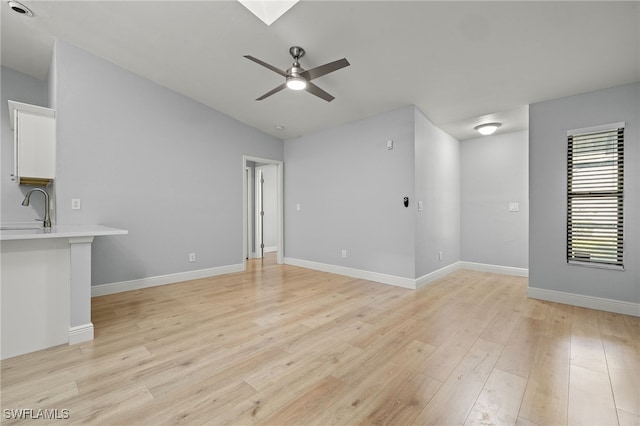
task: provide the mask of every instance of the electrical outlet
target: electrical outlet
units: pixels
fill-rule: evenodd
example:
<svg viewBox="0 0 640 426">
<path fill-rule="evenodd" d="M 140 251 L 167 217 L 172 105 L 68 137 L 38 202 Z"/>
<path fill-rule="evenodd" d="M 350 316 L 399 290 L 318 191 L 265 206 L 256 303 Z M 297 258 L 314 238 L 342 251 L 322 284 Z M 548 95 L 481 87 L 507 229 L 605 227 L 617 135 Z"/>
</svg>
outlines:
<svg viewBox="0 0 640 426">
<path fill-rule="evenodd" d="M 81 208 L 81 200 L 76 198 L 75 198 L 71 200 L 71 209 L 74 210 L 80 210 Z"/>
<path fill-rule="evenodd" d="M 510 204 L 509 202 L 509 212 L 519 212 L 519 203 L 515 202 L 511 202 Z"/>
<path fill-rule="evenodd" d="M 196 254 L 194 253 L 189 253 L 189 262 L 195 262 L 196 260 Z"/>
<path fill-rule="evenodd" d="M 342 256 L 342 258 L 346 258 L 347 256 L 347 251 L 344 249 L 343 249 L 341 254 Z"/>
</svg>

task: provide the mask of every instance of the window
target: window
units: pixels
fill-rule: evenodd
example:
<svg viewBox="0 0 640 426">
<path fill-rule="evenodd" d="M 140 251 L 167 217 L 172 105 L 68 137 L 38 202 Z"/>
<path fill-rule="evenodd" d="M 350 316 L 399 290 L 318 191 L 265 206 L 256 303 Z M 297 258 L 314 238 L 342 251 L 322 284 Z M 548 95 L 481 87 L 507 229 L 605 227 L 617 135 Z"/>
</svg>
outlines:
<svg viewBox="0 0 640 426">
<path fill-rule="evenodd" d="M 567 199 L 567 263 L 616 269 L 623 269 L 623 188 L 624 166 L 624 123 L 602 127 L 568 132 Z"/>
</svg>

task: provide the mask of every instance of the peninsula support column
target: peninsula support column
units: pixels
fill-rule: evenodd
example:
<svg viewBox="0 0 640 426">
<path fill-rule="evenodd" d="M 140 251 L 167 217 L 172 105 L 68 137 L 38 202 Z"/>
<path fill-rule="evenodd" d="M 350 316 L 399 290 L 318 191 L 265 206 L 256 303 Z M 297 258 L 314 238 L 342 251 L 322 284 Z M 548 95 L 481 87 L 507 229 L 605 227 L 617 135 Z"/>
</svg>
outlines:
<svg viewBox="0 0 640 426">
<path fill-rule="evenodd" d="M 69 238 L 70 250 L 70 314 L 69 345 L 91 340 L 94 338 L 94 329 L 91 320 L 91 246 L 94 236 L 88 236 L 86 237 L 73 237 Z"/>
</svg>

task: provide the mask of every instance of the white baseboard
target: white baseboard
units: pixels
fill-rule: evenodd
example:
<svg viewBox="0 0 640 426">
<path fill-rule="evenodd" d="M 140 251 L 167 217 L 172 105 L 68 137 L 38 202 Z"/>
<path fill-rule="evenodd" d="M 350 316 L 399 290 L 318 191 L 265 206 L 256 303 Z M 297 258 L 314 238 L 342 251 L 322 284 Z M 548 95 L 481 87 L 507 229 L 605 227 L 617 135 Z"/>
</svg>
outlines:
<svg viewBox="0 0 640 426">
<path fill-rule="evenodd" d="M 284 260 L 285 264 L 326 272 L 382 283 L 410 289 L 416 289 L 416 280 L 412 279 L 374 272 L 346 267 L 316 262 L 293 258 L 285 257 Z"/>
<path fill-rule="evenodd" d="M 69 345 L 71 345 L 87 341 L 93 340 L 94 336 L 94 327 L 92 323 L 80 325 L 80 326 L 71 327 L 68 332 L 69 340 Z"/>
<path fill-rule="evenodd" d="M 528 277 L 529 272 L 527 268 L 520 268 L 504 266 L 471 262 L 461 261 L 460 264 L 460 269 L 475 270 L 473 271 L 487 272 L 506 275 L 510 275 L 524 277 Z"/>
<path fill-rule="evenodd" d="M 463 268 L 461 266 L 462 262 L 456 262 L 442 268 L 427 274 L 420 277 L 415 280 L 415 288 L 420 288 L 425 286 L 453 272 Z"/>
<path fill-rule="evenodd" d="M 582 295 L 551 290 L 529 287 L 527 290 L 527 296 L 531 298 L 593 309 L 640 317 L 640 304 L 636 303 Z"/>
<path fill-rule="evenodd" d="M 91 287 L 91 293 L 92 297 L 100 296 L 151 287 L 204 278 L 231 273 L 241 272 L 245 270 L 244 264 L 237 264 L 235 265 L 230 265 L 185 272 L 146 278 L 135 280 L 96 285 Z"/>
<path fill-rule="evenodd" d="M 416 289 L 427 285 L 455 271 L 462 269 L 467 269 L 511 275 L 522 276 L 528 276 L 528 270 L 519 268 L 480 264 L 468 262 L 459 261 L 427 274 L 415 279 L 395 276 L 351 268 L 286 257 L 285 264 L 293 265 L 315 270 L 353 277 L 410 289 Z"/>
<path fill-rule="evenodd" d="M 266 253 L 275 252 L 277 251 L 277 247 L 275 246 L 272 246 L 268 247 L 264 247 L 263 252 Z"/>
</svg>

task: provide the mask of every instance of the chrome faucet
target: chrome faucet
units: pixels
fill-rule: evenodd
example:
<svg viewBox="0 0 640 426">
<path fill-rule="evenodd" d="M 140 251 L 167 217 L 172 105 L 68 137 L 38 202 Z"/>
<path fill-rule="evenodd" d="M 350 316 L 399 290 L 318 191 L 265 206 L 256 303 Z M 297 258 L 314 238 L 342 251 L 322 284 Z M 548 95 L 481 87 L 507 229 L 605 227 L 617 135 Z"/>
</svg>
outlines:
<svg viewBox="0 0 640 426">
<path fill-rule="evenodd" d="M 49 195 L 46 190 L 39 188 L 34 188 L 27 193 L 22 203 L 23 206 L 29 206 L 30 198 L 31 194 L 36 191 L 43 193 L 45 198 L 45 205 L 44 224 L 44 228 L 51 228 L 51 223 L 50 206 Z"/>
</svg>

